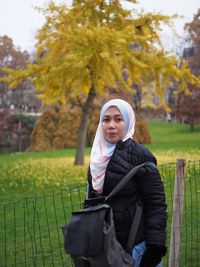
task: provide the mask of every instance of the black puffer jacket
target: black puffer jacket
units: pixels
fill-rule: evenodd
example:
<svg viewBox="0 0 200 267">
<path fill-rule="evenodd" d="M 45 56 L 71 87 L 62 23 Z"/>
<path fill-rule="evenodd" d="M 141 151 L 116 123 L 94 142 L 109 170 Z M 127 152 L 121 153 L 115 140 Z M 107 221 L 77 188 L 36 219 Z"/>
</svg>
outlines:
<svg viewBox="0 0 200 267">
<path fill-rule="evenodd" d="M 115 197 L 111 199 L 109 203 L 113 210 L 117 238 L 124 248 L 127 242 L 131 224 L 136 210 L 136 204 L 141 196 L 144 206 L 144 210 L 135 243 L 136 244 L 145 240 L 147 245 L 152 245 L 165 246 L 166 233 L 165 233 L 167 217 L 166 209 L 165 196 L 162 182 L 157 167 L 144 166 L 137 174 Z M 103 195 L 107 196 L 121 179 L 126 175 L 129 170 L 138 165 L 148 161 L 153 161 L 156 165 L 156 158 L 143 146 L 130 139 L 129 139 L 124 142 L 120 140 L 117 144 L 113 154 L 108 164 L 106 171 L 104 183 Z M 90 170 L 88 173 L 89 190 L 90 194 L 93 191 Z"/>
</svg>

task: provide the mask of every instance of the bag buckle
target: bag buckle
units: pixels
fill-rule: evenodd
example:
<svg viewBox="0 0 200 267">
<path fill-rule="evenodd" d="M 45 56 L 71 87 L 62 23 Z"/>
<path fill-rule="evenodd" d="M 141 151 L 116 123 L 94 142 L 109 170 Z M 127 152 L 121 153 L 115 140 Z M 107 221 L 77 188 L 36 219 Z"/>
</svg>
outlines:
<svg viewBox="0 0 200 267">
<path fill-rule="evenodd" d="M 89 259 L 83 256 L 81 256 L 81 259 L 84 265 L 84 267 L 91 267 L 90 264 L 89 260 L 87 260 Z"/>
</svg>

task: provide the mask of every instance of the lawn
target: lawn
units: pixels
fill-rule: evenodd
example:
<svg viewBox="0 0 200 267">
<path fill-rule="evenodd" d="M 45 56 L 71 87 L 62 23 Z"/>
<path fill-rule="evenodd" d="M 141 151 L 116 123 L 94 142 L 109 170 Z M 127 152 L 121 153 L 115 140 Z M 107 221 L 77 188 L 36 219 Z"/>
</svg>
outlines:
<svg viewBox="0 0 200 267">
<path fill-rule="evenodd" d="M 86 148 L 86 162 L 85 166 L 73 166 L 75 149 L 60 150 L 36 153 L 30 152 L 5 155 L 0 155 L 0 198 L 1 202 L 0 209 L 0 227 L 3 231 L 0 235 L 0 266 L 71 266 L 70 261 L 63 252 L 63 240 L 60 226 L 64 224 L 68 219 L 72 210 L 76 210 L 80 208 L 85 194 L 85 187 L 87 171 L 89 160 L 90 148 Z M 181 266 L 188 266 L 193 267 L 197 266 L 200 260 L 198 246 L 200 233 L 199 224 L 200 213 L 199 206 L 199 185 L 200 164 L 193 165 L 193 160 L 200 160 L 200 126 L 192 134 L 189 130 L 189 126 L 172 123 L 150 122 L 149 127 L 151 132 L 153 143 L 146 146 L 156 155 L 164 183 L 169 216 L 168 225 L 168 247 L 169 242 L 172 213 L 173 190 L 175 173 L 175 162 L 177 158 L 185 158 L 192 161 L 188 166 L 186 181 L 184 212 L 182 231 Z M 163 266 L 167 266 L 168 254 L 165 258 Z"/>
<path fill-rule="evenodd" d="M 152 144 L 146 145 L 156 156 L 159 164 L 173 162 L 175 162 L 177 158 L 184 158 L 188 160 L 200 160 L 200 125 L 196 126 L 194 132 L 190 131 L 190 125 L 172 123 L 160 122 L 150 122 L 149 127 L 151 134 L 152 140 Z"/>
<path fill-rule="evenodd" d="M 73 166 L 74 161 L 75 149 L 65 149 L 53 151 L 15 153 L 4 155 L 0 155 L 0 201 L 13 201 L 21 199 L 34 194 L 39 194 L 44 191 L 54 190 L 74 184 L 82 184 L 86 182 L 86 178 L 89 161 L 90 148 L 86 148 L 85 157 L 85 166 Z M 149 127 L 152 138 L 152 144 L 145 145 L 156 155 L 158 161 L 158 165 L 171 162 L 175 162 L 177 158 L 185 158 L 188 160 L 196 160 L 200 159 L 200 126 L 196 127 L 195 132 L 190 132 L 189 125 L 160 122 L 150 122 Z"/>
</svg>

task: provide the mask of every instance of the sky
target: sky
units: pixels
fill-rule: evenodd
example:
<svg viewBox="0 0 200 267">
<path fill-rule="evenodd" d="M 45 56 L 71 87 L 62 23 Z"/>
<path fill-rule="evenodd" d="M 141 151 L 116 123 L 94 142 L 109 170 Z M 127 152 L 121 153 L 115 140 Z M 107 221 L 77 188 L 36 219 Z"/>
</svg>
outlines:
<svg viewBox="0 0 200 267">
<path fill-rule="evenodd" d="M 7 35 L 13 39 L 14 45 L 22 50 L 33 51 L 35 42 L 35 35 L 38 29 L 41 28 L 44 23 L 44 18 L 42 14 L 38 13 L 33 7 L 43 7 L 48 5 L 49 1 L 47 0 L 0 0 L 0 36 Z M 167 49 L 171 50 L 175 49 L 182 41 L 184 34 L 184 27 L 185 23 L 192 21 L 193 15 L 197 13 L 197 11 L 200 7 L 200 0 L 138 0 L 138 5 L 127 4 L 126 8 L 133 7 L 139 10 L 143 9 L 145 13 L 146 12 L 160 12 L 168 15 L 177 14 L 184 17 L 175 20 L 174 29 L 173 31 L 166 27 L 163 28 L 162 39 Z M 55 4 L 64 3 L 69 7 L 70 7 L 72 0 L 54 0 Z"/>
</svg>

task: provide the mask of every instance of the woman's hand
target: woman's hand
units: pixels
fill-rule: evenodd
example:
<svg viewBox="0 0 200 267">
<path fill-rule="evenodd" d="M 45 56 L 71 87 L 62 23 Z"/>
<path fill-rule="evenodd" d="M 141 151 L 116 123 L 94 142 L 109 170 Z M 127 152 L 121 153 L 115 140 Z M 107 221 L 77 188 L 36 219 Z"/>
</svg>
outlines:
<svg viewBox="0 0 200 267">
<path fill-rule="evenodd" d="M 162 259 L 162 258 L 166 253 L 166 247 L 159 246 L 155 245 L 150 245 L 152 246 L 148 246 L 146 251 L 145 251 L 140 263 L 140 267 L 156 267 L 157 263 L 158 265 Z"/>
</svg>

